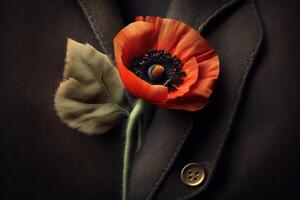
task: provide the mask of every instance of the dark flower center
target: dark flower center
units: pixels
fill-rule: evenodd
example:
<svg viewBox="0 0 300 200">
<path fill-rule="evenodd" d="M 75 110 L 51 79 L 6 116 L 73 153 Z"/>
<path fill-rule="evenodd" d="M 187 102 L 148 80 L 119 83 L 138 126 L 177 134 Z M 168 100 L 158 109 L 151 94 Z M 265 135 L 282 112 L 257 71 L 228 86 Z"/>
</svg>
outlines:
<svg viewBox="0 0 300 200">
<path fill-rule="evenodd" d="M 183 83 L 182 79 L 186 74 L 182 69 L 183 64 L 180 59 L 163 50 L 148 50 L 140 57 L 134 58 L 129 68 L 135 74 L 142 79 L 154 85 L 163 85 L 167 87 L 169 92 L 175 91 L 177 87 Z"/>
</svg>

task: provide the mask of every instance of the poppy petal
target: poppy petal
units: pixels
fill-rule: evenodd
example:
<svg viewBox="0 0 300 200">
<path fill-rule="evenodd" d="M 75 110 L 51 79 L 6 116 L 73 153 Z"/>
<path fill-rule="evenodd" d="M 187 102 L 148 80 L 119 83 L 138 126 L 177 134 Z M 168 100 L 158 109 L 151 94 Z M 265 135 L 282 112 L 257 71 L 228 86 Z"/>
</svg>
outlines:
<svg viewBox="0 0 300 200">
<path fill-rule="evenodd" d="M 190 28 L 189 32 L 182 37 L 179 41 L 175 49 L 172 53 L 173 54 L 180 58 L 182 62 L 186 62 L 188 60 L 192 57 L 196 57 L 207 53 L 213 51 L 213 50 L 208 43 L 199 33 L 199 32 L 191 28 Z"/>
<path fill-rule="evenodd" d="M 216 55 L 211 58 L 211 59 L 204 61 L 199 64 L 199 70 L 198 79 L 196 83 L 190 87 L 189 91 L 183 96 L 172 100 L 165 103 L 165 106 L 171 109 L 182 109 L 192 111 L 194 111 L 202 109 L 208 102 L 208 100 L 212 92 L 213 88 L 214 85 L 218 77 L 219 73 L 219 59 L 217 55 Z"/>
<path fill-rule="evenodd" d="M 200 63 L 199 64 L 199 70 L 198 79 L 196 83 L 191 87 L 189 93 L 188 91 L 188 96 L 193 96 L 197 95 L 204 96 L 208 99 L 213 89 L 215 83 L 218 77 L 220 68 L 219 65 L 219 59 L 216 53 L 213 57 Z"/>
<path fill-rule="evenodd" d="M 199 69 L 197 61 L 195 58 L 193 58 L 191 59 L 183 65 L 182 69 L 186 74 L 186 76 L 182 78 L 183 82 L 178 88 L 177 86 L 177 90 L 168 94 L 168 100 L 174 99 L 182 96 L 188 92 L 189 92 L 191 86 L 197 81 L 199 72 L 198 74 Z"/>
<path fill-rule="evenodd" d="M 187 25 L 184 23 L 177 20 L 158 17 L 152 17 L 148 16 L 144 18 L 145 17 L 138 16 L 140 17 L 136 17 L 136 21 L 143 21 L 148 22 L 154 25 L 155 26 L 155 30 L 157 33 L 157 39 L 155 47 L 155 49 L 164 50 L 168 52 L 169 52 L 173 51 L 171 50 L 176 47 L 176 45 L 184 34 L 188 33 L 191 28 Z"/>
<path fill-rule="evenodd" d="M 146 17 L 141 16 L 137 16 L 135 20 L 138 21 L 142 21 L 147 22 L 153 25 L 154 27 L 154 32 L 156 33 L 155 36 L 157 35 L 157 34 L 160 30 L 163 22 L 163 18 L 159 17 L 148 16 Z"/>
<path fill-rule="evenodd" d="M 164 19 L 157 37 L 157 41 L 156 48 L 160 50 L 164 50 L 168 52 L 172 52 L 173 48 L 175 48 L 177 44 L 184 34 L 188 33 L 188 32 L 190 28 L 185 24 L 179 21 L 172 19 Z"/>
<path fill-rule="evenodd" d="M 179 98 L 166 103 L 167 104 L 164 104 L 165 107 L 170 109 L 185 110 L 193 112 L 201 109 L 207 104 L 208 100 L 207 98 L 200 96 L 191 96 L 189 97 Z"/>
<path fill-rule="evenodd" d="M 147 50 L 151 48 L 154 42 L 154 38 L 153 35 L 154 31 L 154 27 L 152 24 L 145 22 L 136 22 L 130 24 L 124 28 L 115 36 L 114 41 L 114 46 L 115 58 L 117 66 L 119 73 L 124 85 L 128 92 L 134 95 L 147 101 L 156 102 L 164 102 L 167 97 L 167 89 L 165 86 L 153 85 L 150 84 L 141 79 L 129 70 L 127 68 L 134 57 L 136 57 L 142 54 Z"/>
<path fill-rule="evenodd" d="M 207 60 L 202 61 L 199 65 L 199 70 L 198 79 L 195 84 L 190 87 L 188 92 L 183 96 L 174 99 L 165 103 L 164 105 L 169 108 L 174 109 L 181 109 L 190 111 L 194 111 L 202 109 L 208 102 L 208 100 L 211 94 L 216 81 L 219 75 L 219 69 L 220 71 L 219 63 L 219 59 L 218 57 L 215 53 L 214 56 L 211 58 Z"/>
<path fill-rule="evenodd" d="M 136 22 L 130 24 L 121 30 L 114 38 L 114 45 L 115 57 L 116 61 L 120 59 L 121 59 L 125 66 L 129 66 L 128 65 L 134 57 L 137 57 L 141 55 L 147 50 L 151 48 L 152 48 L 155 38 L 153 35 L 154 31 L 154 28 L 152 24 L 145 22 Z"/>
</svg>

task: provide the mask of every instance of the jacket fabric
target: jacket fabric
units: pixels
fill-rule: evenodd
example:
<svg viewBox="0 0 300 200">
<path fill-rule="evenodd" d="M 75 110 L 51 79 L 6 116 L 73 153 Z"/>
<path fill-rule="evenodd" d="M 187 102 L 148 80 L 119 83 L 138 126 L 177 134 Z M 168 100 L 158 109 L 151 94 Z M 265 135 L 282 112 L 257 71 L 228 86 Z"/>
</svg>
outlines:
<svg viewBox="0 0 300 200">
<path fill-rule="evenodd" d="M 122 124 L 104 136 L 89 137 L 69 128 L 59 121 L 53 108 L 53 95 L 62 76 L 67 36 L 83 43 L 88 42 L 113 59 L 113 37 L 123 27 L 132 21 L 136 15 L 156 15 L 180 20 L 200 31 L 214 48 L 219 56 L 221 69 L 220 77 L 209 103 L 203 110 L 193 113 L 151 107 L 144 117 L 146 125 L 144 143 L 139 153 L 132 159 L 129 182 L 129 200 L 156 199 L 210 199 L 214 200 L 251 199 L 297 199 L 300 160 L 299 141 L 299 76 L 300 71 L 299 46 L 296 41 L 299 34 L 298 21 L 298 5 L 297 1 L 243 0 L 197 0 L 140 1 L 82 0 L 45 1 L 41 2 L 31 1 L 22 2 L 11 0 L 2 2 L 1 11 L 1 65 L 3 70 L 1 74 L 1 135 L 0 168 L 1 184 L 0 199 L 121 199 L 122 160 L 124 137 Z M 203 184 L 197 187 L 189 187 L 183 184 L 180 178 L 181 171 L 188 163 L 199 163 L 205 167 L 206 178 Z"/>
</svg>

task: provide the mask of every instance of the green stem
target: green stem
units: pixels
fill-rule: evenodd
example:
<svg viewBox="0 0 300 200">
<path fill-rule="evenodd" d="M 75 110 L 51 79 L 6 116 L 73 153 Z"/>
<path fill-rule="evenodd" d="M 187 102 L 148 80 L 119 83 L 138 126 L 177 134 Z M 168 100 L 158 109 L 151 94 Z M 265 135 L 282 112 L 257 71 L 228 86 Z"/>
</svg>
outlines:
<svg viewBox="0 0 300 200">
<path fill-rule="evenodd" d="M 134 127 L 136 123 L 144 109 L 145 103 L 142 99 L 139 99 L 131 112 L 129 116 L 127 127 L 126 129 L 124 154 L 123 165 L 123 171 L 122 190 L 122 200 L 127 200 L 128 186 L 128 176 L 129 172 L 130 158 L 132 143 L 132 136 Z"/>
<path fill-rule="evenodd" d="M 139 118 L 138 121 L 138 132 L 137 141 L 137 145 L 135 153 L 138 153 L 142 145 L 143 141 L 143 132 L 142 134 L 143 127 L 143 123 L 141 118 Z"/>
</svg>

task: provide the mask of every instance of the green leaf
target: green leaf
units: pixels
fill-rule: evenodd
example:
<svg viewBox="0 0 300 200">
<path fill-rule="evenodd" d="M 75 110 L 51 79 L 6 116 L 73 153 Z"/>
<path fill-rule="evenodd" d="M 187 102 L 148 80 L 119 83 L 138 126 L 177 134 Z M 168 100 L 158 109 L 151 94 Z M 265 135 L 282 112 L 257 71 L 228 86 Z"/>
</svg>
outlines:
<svg viewBox="0 0 300 200">
<path fill-rule="evenodd" d="M 108 56 L 98 51 L 88 44 L 82 44 L 68 38 L 67 44 L 67 48 L 64 71 L 63 75 L 64 79 L 60 84 L 56 92 L 54 102 L 57 113 L 61 120 L 71 127 L 89 135 L 96 134 L 102 134 L 107 132 L 119 123 L 125 116 L 129 115 L 129 104 L 127 99 L 125 96 L 125 91 L 116 68 L 111 62 Z"/>
</svg>

